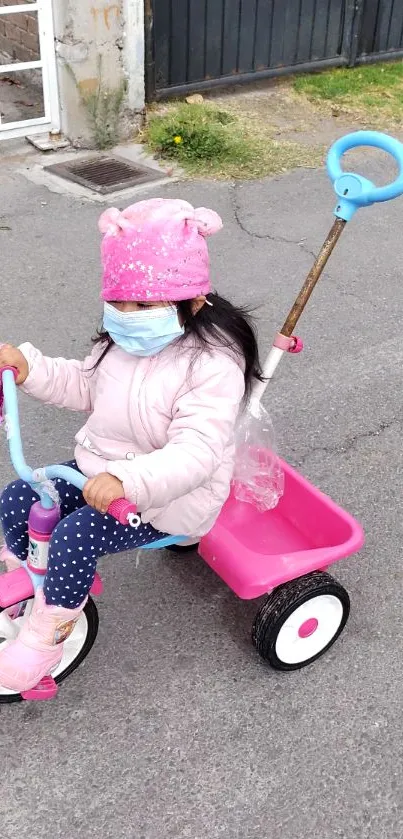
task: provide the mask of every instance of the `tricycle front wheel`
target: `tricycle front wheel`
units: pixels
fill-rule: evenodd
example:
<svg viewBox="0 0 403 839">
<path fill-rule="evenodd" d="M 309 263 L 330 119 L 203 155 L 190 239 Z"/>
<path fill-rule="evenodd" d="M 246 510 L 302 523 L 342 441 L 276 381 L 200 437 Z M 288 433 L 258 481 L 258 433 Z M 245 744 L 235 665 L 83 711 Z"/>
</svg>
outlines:
<svg viewBox="0 0 403 839">
<path fill-rule="evenodd" d="M 69 637 L 64 643 L 63 656 L 59 666 L 53 673 L 56 683 L 59 684 L 72 674 L 86 658 L 96 640 L 98 629 L 98 612 L 94 602 L 90 596 L 85 607 L 79 618 L 73 631 Z M 0 649 L 17 635 L 24 621 L 32 608 L 33 598 L 29 599 L 6 610 L 0 609 Z M 9 690 L 0 685 L 0 704 L 18 702 L 24 698 L 20 694 Z M 1 616 L 4 612 L 14 613 L 11 624 L 9 619 L 2 622 Z M 15 631 L 10 637 L 9 633 L 10 628 L 14 630 L 13 623 L 15 627 Z"/>
<path fill-rule="evenodd" d="M 327 651 L 337 639 L 343 630 L 348 618 L 350 609 L 350 600 L 347 591 L 327 573 L 315 572 L 281 585 L 272 592 L 261 607 L 255 619 L 252 632 L 252 641 L 260 655 L 275 669 L 285 671 L 297 670 L 313 662 Z"/>
</svg>

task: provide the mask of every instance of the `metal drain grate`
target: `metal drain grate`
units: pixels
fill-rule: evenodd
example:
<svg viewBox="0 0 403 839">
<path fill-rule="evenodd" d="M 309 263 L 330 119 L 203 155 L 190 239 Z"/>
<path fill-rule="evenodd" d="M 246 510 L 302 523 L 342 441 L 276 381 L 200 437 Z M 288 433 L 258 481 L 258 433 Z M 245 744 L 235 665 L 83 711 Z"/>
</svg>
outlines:
<svg viewBox="0 0 403 839">
<path fill-rule="evenodd" d="M 52 172 L 62 178 L 79 184 L 101 194 L 106 194 L 139 185 L 147 182 L 161 179 L 162 173 L 138 164 L 133 164 L 120 158 L 104 157 L 93 157 L 85 159 L 52 165 L 45 167 L 46 171 Z"/>
</svg>

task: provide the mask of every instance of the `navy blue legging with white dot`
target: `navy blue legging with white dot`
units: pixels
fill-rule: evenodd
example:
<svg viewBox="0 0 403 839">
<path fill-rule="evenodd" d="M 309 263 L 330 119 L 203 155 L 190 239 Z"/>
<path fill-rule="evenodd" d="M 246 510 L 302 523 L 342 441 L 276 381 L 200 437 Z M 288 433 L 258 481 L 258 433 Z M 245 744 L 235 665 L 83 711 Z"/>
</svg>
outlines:
<svg viewBox="0 0 403 839">
<path fill-rule="evenodd" d="M 100 557 L 144 546 L 168 535 L 155 530 L 150 524 L 142 524 L 137 528 L 121 525 L 111 516 L 99 513 L 85 503 L 82 493 L 67 482 L 58 479 L 55 483 L 60 499 L 62 519 L 53 532 L 49 547 L 48 568 L 44 583 L 46 604 L 75 608 L 80 605 L 92 586 L 95 574 L 97 561 Z M 26 482 L 16 480 L 5 489 L 0 502 L 0 515 L 7 547 L 21 560 L 26 560 L 28 551 L 28 518 L 31 504 L 39 499 Z M 72 460 L 67 465 L 77 469 L 76 463 Z"/>
</svg>

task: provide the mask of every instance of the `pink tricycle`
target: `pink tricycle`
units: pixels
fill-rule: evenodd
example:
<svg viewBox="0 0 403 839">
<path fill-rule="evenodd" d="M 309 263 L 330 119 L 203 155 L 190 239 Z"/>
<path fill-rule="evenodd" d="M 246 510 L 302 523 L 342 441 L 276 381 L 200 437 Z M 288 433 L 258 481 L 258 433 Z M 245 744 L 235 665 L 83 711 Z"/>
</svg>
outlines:
<svg viewBox="0 0 403 839">
<path fill-rule="evenodd" d="M 232 493 L 212 531 L 200 541 L 199 554 L 241 599 L 251 599 L 265 595 L 254 622 L 252 639 L 260 655 L 276 670 L 294 670 L 313 662 L 335 642 L 346 624 L 350 608 L 348 592 L 326 572 L 328 567 L 338 560 L 360 550 L 364 540 L 362 529 L 356 521 L 287 464 L 281 462 L 285 480 L 284 493 L 275 509 L 261 513 L 253 504 L 239 502 Z M 403 145 L 395 139 L 377 132 L 356 132 L 338 140 L 329 151 L 327 165 L 338 199 L 333 226 L 281 330 L 276 336 L 264 368 L 266 382 L 258 385 L 252 396 L 252 407 L 259 404 L 265 390 L 285 352 L 298 353 L 303 343 L 293 334 L 296 324 L 346 224 L 358 208 L 397 197 L 403 193 Z M 15 638 L 30 612 L 34 590 L 43 583 L 47 560 L 47 546 L 53 529 L 58 522 L 57 505 L 51 481 L 61 477 L 82 490 L 87 478 L 69 467 L 55 466 L 33 471 L 27 466 L 22 451 L 14 370 L 0 370 L 0 401 L 4 397 L 6 426 L 12 462 L 19 477 L 31 485 L 41 499 L 32 506 L 29 524 L 30 546 L 26 561 L 15 567 L 9 562 L 6 573 L 0 577 L 0 648 Z M 0 687 L 0 702 L 47 699 L 55 696 L 60 682 L 72 673 L 88 654 L 96 638 L 98 627 L 97 610 L 91 596 L 70 637 L 65 641 L 62 661 L 55 672 L 26 694 L 20 695 Z M 340 162 L 344 152 L 359 146 L 372 146 L 388 152 L 397 160 L 399 171 L 398 179 L 388 186 L 376 188 L 369 180 L 342 170 Z M 136 525 L 136 510 L 122 499 L 109 510 L 121 522 Z M 179 544 L 183 539 L 179 536 L 166 538 L 145 547 L 149 549 L 163 548 L 183 552 L 195 548 Z M 97 596 L 102 590 L 102 581 L 97 573 L 91 593 Z"/>
</svg>

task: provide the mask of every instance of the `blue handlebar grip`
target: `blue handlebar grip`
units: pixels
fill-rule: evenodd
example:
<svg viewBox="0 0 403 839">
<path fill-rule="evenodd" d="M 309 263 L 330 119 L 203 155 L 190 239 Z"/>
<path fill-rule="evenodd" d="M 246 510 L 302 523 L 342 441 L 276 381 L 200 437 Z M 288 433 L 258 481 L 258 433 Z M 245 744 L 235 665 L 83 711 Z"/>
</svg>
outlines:
<svg viewBox="0 0 403 839">
<path fill-rule="evenodd" d="M 23 452 L 20 427 L 18 404 L 17 388 L 13 371 L 9 369 L 3 369 L 0 373 L 4 394 L 5 411 L 7 418 L 7 433 L 11 460 L 14 468 L 20 479 L 30 484 L 34 491 L 39 494 L 43 505 L 48 508 L 53 506 L 53 501 L 41 487 L 41 482 L 38 483 L 36 473 L 27 465 Z M 47 478 L 51 480 L 59 478 L 69 482 L 82 491 L 88 479 L 78 471 L 69 467 L 61 466 L 46 467 L 45 472 Z"/>
<path fill-rule="evenodd" d="M 349 221 L 357 210 L 361 207 L 393 199 L 403 194 L 403 144 L 395 138 L 380 132 L 372 131 L 358 131 L 344 136 L 335 142 L 329 150 L 327 158 L 327 170 L 339 200 L 335 213 L 336 217 Z M 397 163 L 399 171 L 396 180 L 386 186 L 376 187 L 371 181 L 357 174 L 344 172 L 341 166 L 341 158 L 347 151 L 362 146 L 370 146 L 386 152 L 393 156 Z"/>
<path fill-rule="evenodd" d="M 32 484 L 32 471 L 25 461 L 22 444 L 19 419 L 17 389 L 14 374 L 11 369 L 7 369 L 2 372 L 2 381 L 4 392 L 5 413 L 7 418 L 7 433 L 10 455 L 13 466 L 20 479 Z"/>
</svg>

